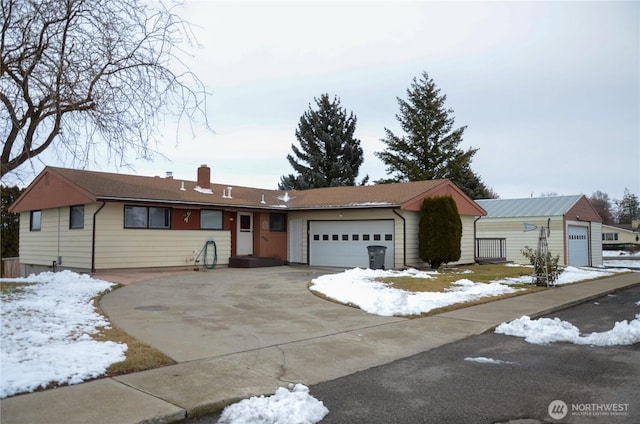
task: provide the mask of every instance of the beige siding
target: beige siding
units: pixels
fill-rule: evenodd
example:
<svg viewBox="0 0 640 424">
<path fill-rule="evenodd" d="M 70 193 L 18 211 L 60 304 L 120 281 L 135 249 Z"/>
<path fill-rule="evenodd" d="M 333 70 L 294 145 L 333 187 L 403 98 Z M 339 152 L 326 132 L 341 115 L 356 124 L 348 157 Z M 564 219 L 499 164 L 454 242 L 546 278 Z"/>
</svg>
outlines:
<svg viewBox="0 0 640 424">
<path fill-rule="evenodd" d="M 570 225 L 587 228 L 587 233 L 589 237 L 589 250 L 590 266 L 595 266 L 602 265 L 602 223 L 598 222 L 572 221 L 566 221 L 567 226 L 566 231 L 568 235 Z"/>
<path fill-rule="evenodd" d="M 197 255 L 209 239 L 215 240 L 217 249 L 218 265 L 228 265 L 230 254 L 231 236 L 229 231 L 131 229 L 125 229 L 123 224 L 124 214 L 124 204 L 108 204 L 97 214 L 96 249 L 96 261 L 95 266 L 97 270 L 120 268 L 144 268 L 192 266 Z"/>
<path fill-rule="evenodd" d="M 601 235 L 603 230 L 602 229 L 602 224 L 598 222 L 591 222 L 590 236 L 591 238 L 591 250 L 592 266 L 603 266 L 603 255 L 602 257 L 603 244 Z"/>
<path fill-rule="evenodd" d="M 521 217 L 511 218 L 489 218 L 483 217 L 477 221 L 476 228 L 476 238 L 506 238 L 506 259 L 517 263 L 528 264 L 529 260 L 520 253 L 523 248 L 528 247 L 536 250 L 541 227 L 546 227 L 547 223 L 547 217 L 537 217 L 525 218 Z M 553 256 L 559 255 L 560 262 L 563 266 L 566 262 L 564 247 L 565 243 L 564 236 L 564 229 L 562 217 L 552 217 L 550 223 L 550 234 L 547 239 L 549 250 Z M 533 231 L 524 232 L 524 223 L 537 225 L 537 229 Z"/>
<path fill-rule="evenodd" d="M 640 235 L 636 230 L 636 232 L 612 226 L 600 224 L 602 234 L 601 241 L 603 245 L 615 245 L 634 244 L 638 244 L 638 239 L 637 239 Z M 617 235 L 617 238 L 612 240 L 602 240 L 605 234 L 613 234 Z"/>
<path fill-rule="evenodd" d="M 60 258 L 61 262 L 57 264 L 63 268 L 86 269 L 90 268 L 91 248 L 91 237 L 92 229 L 91 215 L 94 209 L 91 205 L 86 205 L 85 210 L 84 229 L 69 229 L 69 207 L 65 207 L 42 210 L 41 231 L 30 231 L 30 212 L 21 212 L 20 227 L 20 262 L 24 264 L 50 266 Z"/>
<path fill-rule="evenodd" d="M 421 260 L 419 254 L 419 243 L 418 238 L 419 228 L 420 212 L 412 212 L 406 211 L 405 215 L 407 222 L 407 265 L 421 268 L 431 266 Z M 465 264 L 475 263 L 475 259 L 474 248 L 475 250 L 474 223 L 475 217 L 471 216 L 461 216 L 462 225 L 461 256 L 459 260 L 448 264 L 448 265 Z"/>
</svg>

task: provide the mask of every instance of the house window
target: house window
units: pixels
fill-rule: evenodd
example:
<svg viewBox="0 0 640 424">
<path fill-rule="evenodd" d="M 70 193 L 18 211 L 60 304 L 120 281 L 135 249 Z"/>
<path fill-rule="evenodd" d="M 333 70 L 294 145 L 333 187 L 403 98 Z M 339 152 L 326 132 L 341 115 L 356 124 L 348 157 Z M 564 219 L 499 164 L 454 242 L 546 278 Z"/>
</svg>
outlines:
<svg viewBox="0 0 640 424">
<path fill-rule="evenodd" d="M 170 208 L 133 206 L 125 206 L 125 228 L 157 228 L 166 229 L 170 228 Z"/>
<path fill-rule="evenodd" d="M 84 205 L 79 205 L 77 206 L 70 206 L 70 220 L 69 229 L 84 229 Z"/>
<path fill-rule="evenodd" d="M 166 229 L 170 228 L 170 208 L 154 207 L 149 207 L 149 228 L 162 228 Z"/>
<path fill-rule="evenodd" d="M 125 206 L 125 228 L 147 228 L 148 219 L 147 212 L 147 208 L 138 206 Z"/>
<path fill-rule="evenodd" d="M 218 230 L 223 229 L 223 212 L 216 210 L 201 210 L 200 219 L 200 229 L 216 229 Z"/>
<path fill-rule="evenodd" d="M 286 231 L 286 214 L 282 213 L 270 213 L 270 231 Z"/>
<path fill-rule="evenodd" d="M 37 211 L 31 211 L 30 222 L 30 230 L 33 231 L 40 231 L 41 229 L 41 216 L 42 212 L 39 210 Z"/>
</svg>

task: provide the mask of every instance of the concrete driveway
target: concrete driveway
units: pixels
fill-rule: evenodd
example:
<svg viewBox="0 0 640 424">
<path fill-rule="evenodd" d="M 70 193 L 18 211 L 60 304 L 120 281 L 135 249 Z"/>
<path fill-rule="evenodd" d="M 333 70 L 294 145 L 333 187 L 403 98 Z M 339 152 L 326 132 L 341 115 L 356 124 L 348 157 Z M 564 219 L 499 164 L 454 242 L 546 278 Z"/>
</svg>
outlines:
<svg viewBox="0 0 640 424">
<path fill-rule="evenodd" d="M 350 308 L 318 298 L 308 290 L 307 285 L 314 277 L 341 270 L 301 266 L 284 266 L 264 268 L 222 268 L 209 271 L 189 272 L 157 277 L 123 287 L 104 296 L 99 304 L 112 322 L 137 339 L 158 349 L 179 363 L 220 356 L 294 342 L 320 338 L 350 331 L 406 320 L 405 318 L 373 316 L 355 308 Z"/>
</svg>

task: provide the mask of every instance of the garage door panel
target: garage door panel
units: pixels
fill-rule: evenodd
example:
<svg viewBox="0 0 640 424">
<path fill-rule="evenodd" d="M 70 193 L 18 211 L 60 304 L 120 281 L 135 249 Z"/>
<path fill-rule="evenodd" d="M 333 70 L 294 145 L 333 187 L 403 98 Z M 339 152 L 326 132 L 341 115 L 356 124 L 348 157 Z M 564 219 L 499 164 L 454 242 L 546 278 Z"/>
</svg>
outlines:
<svg viewBox="0 0 640 424">
<path fill-rule="evenodd" d="M 568 255 L 569 259 L 568 264 L 572 266 L 589 266 L 589 244 L 588 227 L 569 225 L 568 228 Z"/>
<path fill-rule="evenodd" d="M 366 268 L 369 264 L 367 246 L 378 245 L 387 247 L 385 257 L 385 267 L 394 267 L 394 220 L 372 220 L 370 221 L 310 221 L 309 229 L 310 265 L 321 266 L 356 267 Z"/>
</svg>

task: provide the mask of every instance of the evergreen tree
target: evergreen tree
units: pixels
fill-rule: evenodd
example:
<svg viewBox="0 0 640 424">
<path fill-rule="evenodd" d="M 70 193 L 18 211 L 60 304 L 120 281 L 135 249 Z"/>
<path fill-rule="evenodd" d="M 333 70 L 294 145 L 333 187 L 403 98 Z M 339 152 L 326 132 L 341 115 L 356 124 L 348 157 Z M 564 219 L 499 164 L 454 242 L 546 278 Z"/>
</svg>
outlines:
<svg viewBox="0 0 640 424">
<path fill-rule="evenodd" d="M 360 140 L 354 138 L 357 120 L 352 111 L 349 115 L 345 109 L 341 108 L 340 101 L 336 96 L 331 102 L 328 94 L 322 94 L 319 99 L 314 97 L 317 109 L 309 105 L 309 110 L 302 115 L 295 134 L 300 146 L 292 145 L 293 154 L 287 155 L 287 159 L 297 174 L 290 174 L 282 177 L 278 188 L 282 190 L 289 189 L 303 190 L 313 188 L 340 186 L 352 186 L 356 184 L 356 178 L 363 160 L 363 151 L 360 145 Z M 368 176 L 361 183 L 366 183 Z"/>
<path fill-rule="evenodd" d="M 478 149 L 463 150 L 459 147 L 466 126 L 454 128 L 453 110 L 445 107 L 446 95 L 442 94 L 428 74 L 424 72 L 419 80 L 415 78 L 407 92 L 407 100 L 397 98 L 401 112 L 396 117 L 405 135 L 399 136 L 385 127 L 386 137 L 382 140 L 387 146 L 387 150 L 374 153 L 386 166 L 387 173 L 392 177 L 376 182 L 381 183 L 442 179 L 446 178 L 452 181 L 473 199 L 493 197 L 492 193 L 472 170 L 469 164 Z"/>
<path fill-rule="evenodd" d="M 0 236 L 1 240 L 1 252 L 0 257 L 4 258 L 11 257 L 15 257 L 19 256 L 19 214 L 13 213 L 9 213 L 8 209 L 13 202 L 18 198 L 22 191 L 18 186 L 6 186 L 2 185 L 0 189 L 1 205 L 0 211 L 1 215 L 1 232 Z"/>
<path fill-rule="evenodd" d="M 640 204 L 637 196 L 633 194 L 625 187 L 624 194 L 622 201 L 616 201 L 617 209 L 617 220 L 619 224 L 632 224 L 633 220 L 639 217 Z"/>
<path fill-rule="evenodd" d="M 459 260 L 461 256 L 462 223 L 454 199 L 450 196 L 440 196 L 431 198 L 425 198 L 423 202 L 419 224 L 419 254 L 421 259 L 430 264 L 433 269 L 439 268 L 441 264 Z"/>
</svg>

